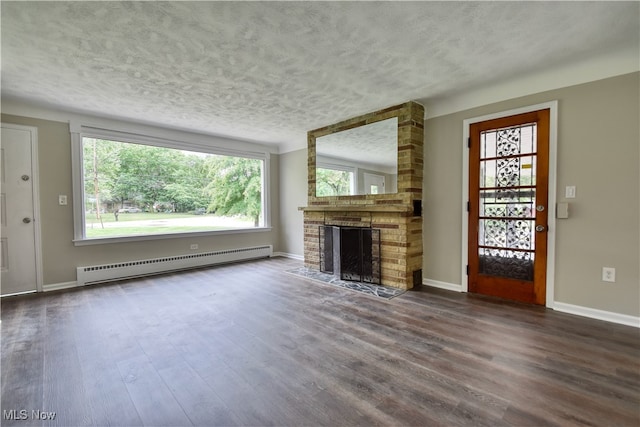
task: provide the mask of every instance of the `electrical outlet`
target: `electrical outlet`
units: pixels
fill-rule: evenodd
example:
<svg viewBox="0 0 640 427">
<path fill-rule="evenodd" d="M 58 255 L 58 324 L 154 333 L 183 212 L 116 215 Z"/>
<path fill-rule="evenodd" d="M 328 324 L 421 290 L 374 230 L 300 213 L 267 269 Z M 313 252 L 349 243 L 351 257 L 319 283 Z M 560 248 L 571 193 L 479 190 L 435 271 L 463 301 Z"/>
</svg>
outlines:
<svg viewBox="0 0 640 427">
<path fill-rule="evenodd" d="M 198 244 L 191 244 L 190 247 L 191 250 L 197 250 L 198 248 Z"/>
<path fill-rule="evenodd" d="M 67 205 L 67 196 L 65 195 L 59 195 L 59 205 Z"/>
<path fill-rule="evenodd" d="M 602 270 L 602 281 L 607 282 L 615 282 L 615 276 L 616 272 L 615 268 L 609 267 L 603 267 Z"/>
</svg>

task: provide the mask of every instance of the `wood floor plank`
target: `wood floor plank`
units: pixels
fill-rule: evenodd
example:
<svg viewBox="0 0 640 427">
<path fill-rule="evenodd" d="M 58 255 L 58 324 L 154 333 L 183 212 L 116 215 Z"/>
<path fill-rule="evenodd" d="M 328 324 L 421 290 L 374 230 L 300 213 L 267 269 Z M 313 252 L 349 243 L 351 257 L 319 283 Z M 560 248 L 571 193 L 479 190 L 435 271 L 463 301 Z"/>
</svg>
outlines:
<svg viewBox="0 0 640 427">
<path fill-rule="evenodd" d="M 2 322 L 0 330 L 3 360 L 0 380 L 2 391 L 2 397 L 0 405 L 0 411 L 3 415 L 2 425 L 9 426 L 15 425 L 30 426 L 41 426 L 43 421 L 32 418 L 32 410 L 44 410 L 43 402 L 44 352 L 44 344 L 41 339 L 46 324 L 45 319 L 46 311 L 43 305 L 30 305 L 27 299 L 22 299 L 12 306 L 6 304 L 2 304 L 2 313 L 8 320 Z M 17 411 L 18 418 L 11 416 L 4 416 L 5 411 Z M 20 322 L 15 319 L 30 318 L 33 322 Z M 19 411 L 27 411 L 27 419 L 23 420 L 24 412 Z"/>
<path fill-rule="evenodd" d="M 159 426 L 183 426 L 192 425 L 188 417 L 169 389 L 146 356 L 140 356 L 135 358 L 118 362 L 117 366 L 131 398 L 144 425 Z"/>
<path fill-rule="evenodd" d="M 41 338 L 45 346 L 43 394 L 43 410 L 55 412 L 56 416 L 53 422 L 47 422 L 47 425 L 70 426 L 90 426 L 95 424 L 87 395 L 78 353 L 78 344 L 75 337 L 75 331 L 76 325 L 73 320 L 73 312 L 78 307 L 74 293 L 60 293 L 45 299 L 46 305 L 45 331 Z"/>
<path fill-rule="evenodd" d="M 110 316 L 98 302 L 103 292 L 98 291 L 94 293 L 81 293 L 76 295 L 77 300 L 82 301 L 82 309 L 76 310 L 74 320 L 76 340 L 79 344 L 77 350 L 86 393 L 90 406 L 95 425 L 106 426 L 141 425 L 142 421 L 139 416 L 118 370 L 117 362 L 123 359 L 123 353 L 118 350 L 115 354 L 112 350 L 113 337 L 111 328 L 118 327 L 117 342 L 124 342 L 123 335 L 131 332 L 118 322 L 117 316 Z M 131 357 L 131 352 L 123 352 L 126 357 Z M 143 354 L 140 348 L 138 354 Z"/>
<path fill-rule="evenodd" d="M 191 421 L 193 425 L 212 425 L 235 426 L 240 424 L 236 417 L 220 398 L 214 389 L 207 384 L 186 362 L 178 364 L 158 370 L 159 374 L 167 385 L 187 416 Z"/>
</svg>

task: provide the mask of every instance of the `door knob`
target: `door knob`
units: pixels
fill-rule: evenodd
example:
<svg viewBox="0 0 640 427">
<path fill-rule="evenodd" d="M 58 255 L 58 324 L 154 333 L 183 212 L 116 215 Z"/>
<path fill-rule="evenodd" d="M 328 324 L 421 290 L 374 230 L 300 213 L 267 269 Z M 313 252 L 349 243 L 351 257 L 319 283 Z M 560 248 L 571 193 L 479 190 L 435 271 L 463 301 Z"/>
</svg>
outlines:
<svg viewBox="0 0 640 427">
<path fill-rule="evenodd" d="M 21 178 L 23 181 L 27 181 L 31 178 L 29 176 L 25 174 L 26 175 L 22 175 Z"/>
<path fill-rule="evenodd" d="M 542 232 L 546 230 L 546 227 L 543 225 L 537 225 L 535 228 L 536 231 L 538 232 Z"/>
<path fill-rule="evenodd" d="M 28 224 L 31 222 L 31 218 L 26 217 L 22 219 L 23 223 Z"/>
</svg>

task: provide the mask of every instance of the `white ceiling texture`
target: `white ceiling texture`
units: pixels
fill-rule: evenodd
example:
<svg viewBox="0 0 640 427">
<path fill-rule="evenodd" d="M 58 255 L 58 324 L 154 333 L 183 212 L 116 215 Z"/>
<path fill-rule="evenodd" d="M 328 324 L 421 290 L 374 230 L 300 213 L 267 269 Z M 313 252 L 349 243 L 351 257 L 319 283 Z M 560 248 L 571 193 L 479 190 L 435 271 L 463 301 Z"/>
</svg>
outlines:
<svg viewBox="0 0 640 427">
<path fill-rule="evenodd" d="M 410 100 L 425 104 L 508 79 L 621 49 L 638 48 L 640 2 L 594 2 L 40 2 L 1 2 L 2 100 L 18 100 L 40 106 L 270 144 L 305 148 L 307 131 Z"/>
</svg>

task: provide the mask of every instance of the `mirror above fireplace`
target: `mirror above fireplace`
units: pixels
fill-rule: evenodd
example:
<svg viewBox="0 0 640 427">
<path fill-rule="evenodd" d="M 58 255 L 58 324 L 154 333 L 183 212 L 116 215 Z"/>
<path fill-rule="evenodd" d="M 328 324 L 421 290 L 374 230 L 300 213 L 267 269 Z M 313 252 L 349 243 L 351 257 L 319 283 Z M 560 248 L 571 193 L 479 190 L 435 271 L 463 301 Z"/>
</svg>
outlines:
<svg viewBox="0 0 640 427">
<path fill-rule="evenodd" d="M 390 118 L 339 131 L 322 136 L 316 138 L 316 197 L 393 193 L 397 193 L 397 151 L 398 117 Z"/>
<path fill-rule="evenodd" d="M 411 101 L 369 113 L 308 132 L 308 206 L 341 206 L 358 205 L 362 206 L 377 205 L 412 210 L 415 201 L 422 198 L 422 172 L 424 108 L 420 104 Z"/>
</svg>

